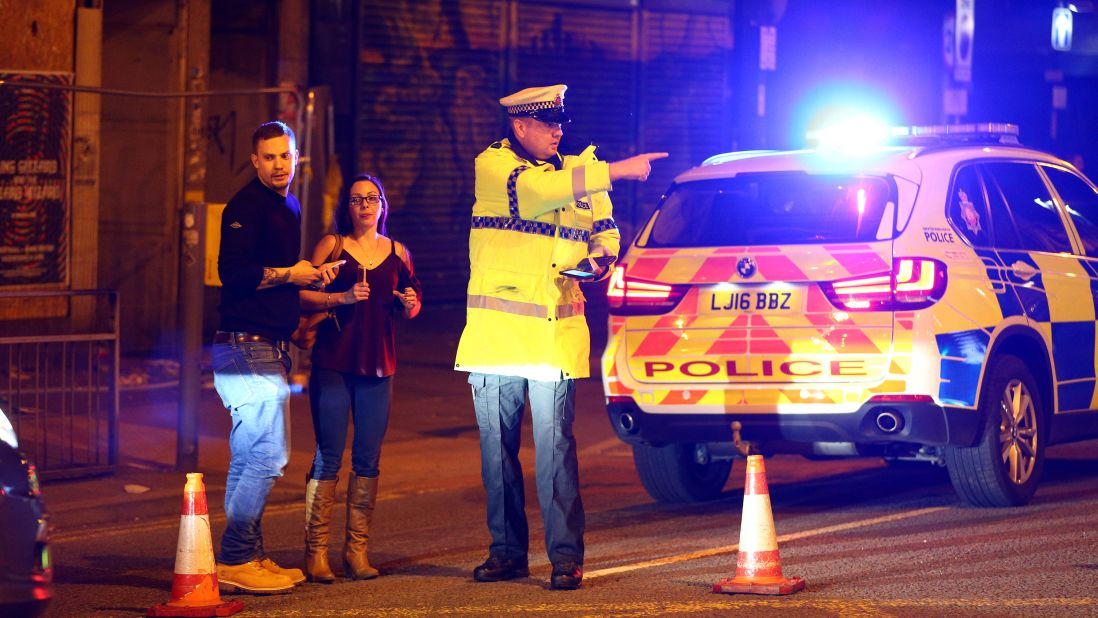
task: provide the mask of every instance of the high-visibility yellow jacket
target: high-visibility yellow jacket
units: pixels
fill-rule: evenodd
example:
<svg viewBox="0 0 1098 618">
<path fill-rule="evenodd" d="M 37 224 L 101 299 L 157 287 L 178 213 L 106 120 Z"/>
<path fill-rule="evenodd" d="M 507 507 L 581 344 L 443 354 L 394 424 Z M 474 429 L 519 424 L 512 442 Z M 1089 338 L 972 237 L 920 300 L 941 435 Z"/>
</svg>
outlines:
<svg viewBox="0 0 1098 618">
<path fill-rule="evenodd" d="M 471 272 L 467 302 L 467 321 L 458 346 L 455 368 L 462 371 L 518 376 L 545 381 L 589 377 L 590 335 L 584 315 L 585 299 L 576 280 L 558 274 L 592 255 L 619 255 L 620 233 L 612 217 L 612 205 L 607 192 L 611 187 L 608 163 L 597 161 L 592 145 L 576 156 L 563 156 L 563 169 L 557 169 L 554 164 L 523 158 L 506 139 L 492 144 L 475 159 L 475 198 L 469 244 Z"/>
</svg>

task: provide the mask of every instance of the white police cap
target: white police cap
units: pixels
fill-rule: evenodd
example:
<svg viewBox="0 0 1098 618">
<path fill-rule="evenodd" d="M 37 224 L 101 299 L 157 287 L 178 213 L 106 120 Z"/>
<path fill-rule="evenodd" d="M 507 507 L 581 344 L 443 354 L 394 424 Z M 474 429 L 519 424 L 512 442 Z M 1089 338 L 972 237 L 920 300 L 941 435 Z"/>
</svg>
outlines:
<svg viewBox="0 0 1098 618">
<path fill-rule="evenodd" d="M 564 111 L 563 99 L 567 86 L 562 84 L 551 86 L 526 88 L 499 100 L 500 105 L 504 107 L 509 116 L 524 117 L 531 117 L 544 122 L 559 123 L 567 123 L 571 121 Z"/>
</svg>

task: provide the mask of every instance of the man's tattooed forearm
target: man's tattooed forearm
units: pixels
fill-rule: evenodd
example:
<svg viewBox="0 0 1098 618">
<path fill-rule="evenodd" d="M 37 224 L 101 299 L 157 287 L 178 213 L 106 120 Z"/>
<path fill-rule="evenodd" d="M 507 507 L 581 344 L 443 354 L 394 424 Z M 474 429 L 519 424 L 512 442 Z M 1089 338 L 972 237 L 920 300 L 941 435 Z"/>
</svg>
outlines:
<svg viewBox="0 0 1098 618">
<path fill-rule="evenodd" d="M 263 271 L 262 284 L 272 285 L 278 285 L 283 284 L 289 281 L 290 273 L 288 269 L 280 273 L 275 268 L 264 267 Z"/>
</svg>

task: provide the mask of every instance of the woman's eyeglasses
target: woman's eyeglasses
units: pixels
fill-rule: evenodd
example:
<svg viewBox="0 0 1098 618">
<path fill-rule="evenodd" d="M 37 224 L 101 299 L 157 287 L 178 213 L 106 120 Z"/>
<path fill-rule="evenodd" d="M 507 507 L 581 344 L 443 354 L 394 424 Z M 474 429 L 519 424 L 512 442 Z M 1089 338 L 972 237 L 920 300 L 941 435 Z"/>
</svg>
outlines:
<svg viewBox="0 0 1098 618">
<path fill-rule="evenodd" d="M 377 194 L 369 194 L 364 196 L 354 195 L 350 196 L 349 201 L 350 205 L 355 206 L 361 205 L 364 201 L 369 204 L 377 204 L 385 200 L 383 197 Z"/>
</svg>

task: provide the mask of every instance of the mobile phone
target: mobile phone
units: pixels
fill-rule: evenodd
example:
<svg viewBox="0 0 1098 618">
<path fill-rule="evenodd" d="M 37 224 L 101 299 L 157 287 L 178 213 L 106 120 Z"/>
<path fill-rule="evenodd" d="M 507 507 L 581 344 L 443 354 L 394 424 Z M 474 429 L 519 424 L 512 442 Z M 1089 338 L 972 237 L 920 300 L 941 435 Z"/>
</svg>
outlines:
<svg viewBox="0 0 1098 618">
<path fill-rule="evenodd" d="M 616 258 L 612 256 L 600 256 L 593 258 L 586 258 L 582 260 L 574 267 L 560 271 L 561 275 L 579 280 L 588 280 L 594 278 L 596 274 L 614 262 Z M 598 269 L 597 271 L 590 270 L 592 261 Z"/>
<path fill-rule="evenodd" d="M 560 271 L 561 275 L 575 279 L 582 280 L 591 279 L 595 277 L 595 273 L 577 268 L 571 268 Z"/>
</svg>

